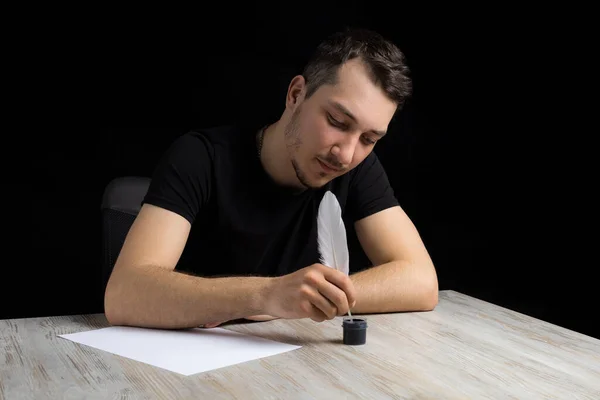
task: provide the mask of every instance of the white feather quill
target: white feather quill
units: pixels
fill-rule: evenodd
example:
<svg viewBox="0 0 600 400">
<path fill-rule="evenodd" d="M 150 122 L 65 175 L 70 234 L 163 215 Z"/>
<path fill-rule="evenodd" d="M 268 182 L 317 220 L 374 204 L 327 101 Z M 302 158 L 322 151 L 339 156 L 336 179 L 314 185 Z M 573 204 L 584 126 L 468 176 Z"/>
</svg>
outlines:
<svg viewBox="0 0 600 400">
<path fill-rule="evenodd" d="M 318 246 L 321 264 L 338 270 L 347 275 L 349 274 L 349 255 L 346 232 L 345 226 L 341 214 L 341 208 L 336 197 L 331 191 L 327 191 L 321 201 L 319 207 L 317 220 L 318 224 Z M 351 316 L 350 310 L 348 313 Z"/>
</svg>

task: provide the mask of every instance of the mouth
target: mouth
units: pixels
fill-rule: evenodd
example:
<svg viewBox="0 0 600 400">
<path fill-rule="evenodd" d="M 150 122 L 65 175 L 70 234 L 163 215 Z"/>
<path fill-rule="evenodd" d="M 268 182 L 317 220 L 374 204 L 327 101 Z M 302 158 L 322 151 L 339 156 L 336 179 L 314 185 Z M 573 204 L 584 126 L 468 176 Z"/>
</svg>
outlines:
<svg viewBox="0 0 600 400">
<path fill-rule="evenodd" d="M 325 163 L 319 159 L 317 159 L 321 167 L 325 172 L 329 174 L 338 173 L 340 170 L 333 167 Z"/>
</svg>

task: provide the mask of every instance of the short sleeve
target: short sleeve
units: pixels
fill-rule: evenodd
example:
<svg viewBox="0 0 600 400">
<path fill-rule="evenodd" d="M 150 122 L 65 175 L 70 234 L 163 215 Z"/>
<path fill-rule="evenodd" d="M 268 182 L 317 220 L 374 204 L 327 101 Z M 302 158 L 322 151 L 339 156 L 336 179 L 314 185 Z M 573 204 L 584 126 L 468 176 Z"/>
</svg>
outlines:
<svg viewBox="0 0 600 400">
<path fill-rule="evenodd" d="M 371 154 L 357 167 L 350 181 L 347 203 L 347 213 L 351 221 L 355 222 L 366 217 L 391 207 L 399 205 L 399 203 L 390 184 L 386 173 L 383 167 L 375 153 L 371 151 Z"/>
<path fill-rule="evenodd" d="M 206 204 L 210 196 L 212 168 L 211 144 L 198 132 L 189 132 L 176 139 L 162 156 L 152 175 L 150 186 L 142 203 L 151 204 L 179 214 L 192 223 L 202 206 Z"/>
</svg>

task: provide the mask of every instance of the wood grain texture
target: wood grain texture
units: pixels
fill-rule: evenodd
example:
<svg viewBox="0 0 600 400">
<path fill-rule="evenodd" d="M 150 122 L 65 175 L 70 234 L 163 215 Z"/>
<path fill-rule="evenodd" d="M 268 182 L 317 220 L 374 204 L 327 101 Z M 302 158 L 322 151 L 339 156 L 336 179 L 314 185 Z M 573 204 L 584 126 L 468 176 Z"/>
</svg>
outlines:
<svg viewBox="0 0 600 400">
<path fill-rule="evenodd" d="M 57 337 L 64 334 L 109 326 L 103 314 L 5 320 L 0 321 L 0 399 L 315 399 L 600 399 L 600 341 L 453 291 L 441 291 L 439 305 L 431 312 L 368 315 L 367 344 L 362 346 L 346 346 L 342 344 L 342 317 L 318 324 L 308 320 L 284 320 L 224 325 L 225 328 L 303 347 L 297 350 L 187 377 Z"/>
</svg>

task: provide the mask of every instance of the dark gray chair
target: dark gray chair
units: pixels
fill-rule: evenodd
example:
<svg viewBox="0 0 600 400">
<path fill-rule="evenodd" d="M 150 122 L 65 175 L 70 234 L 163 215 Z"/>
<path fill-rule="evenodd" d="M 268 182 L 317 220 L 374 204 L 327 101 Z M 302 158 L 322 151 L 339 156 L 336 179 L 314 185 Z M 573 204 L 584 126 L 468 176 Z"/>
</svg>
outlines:
<svg viewBox="0 0 600 400">
<path fill-rule="evenodd" d="M 142 201 L 148 189 L 151 179 L 146 177 L 126 176 L 117 178 L 109 182 L 105 188 L 102 200 L 101 208 L 102 220 L 102 250 L 103 254 L 102 271 L 102 288 L 104 290 L 128 232 L 141 208 Z"/>
</svg>

